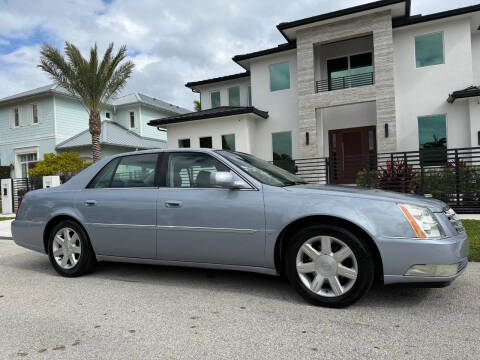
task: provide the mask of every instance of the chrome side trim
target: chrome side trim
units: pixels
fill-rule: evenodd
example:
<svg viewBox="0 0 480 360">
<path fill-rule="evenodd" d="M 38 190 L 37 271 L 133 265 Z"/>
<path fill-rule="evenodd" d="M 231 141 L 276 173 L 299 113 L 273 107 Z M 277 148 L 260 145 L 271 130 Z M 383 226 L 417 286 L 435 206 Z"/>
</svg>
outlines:
<svg viewBox="0 0 480 360">
<path fill-rule="evenodd" d="M 86 223 L 87 226 L 91 226 L 103 228 L 107 228 L 126 229 L 150 229 L 154 230 L 156 229 L 156 225 L 148 225 L 128 224 L 118 224 L 98 223 Z"/>
<path fill-rule="evenodd" d="M 179 226 L 171 226 L 157 225 L 157 229 L 161 230 L 176 231 L 191 231 L 212 232 L 235 233 L 239 233 L 252 234 L 258 232 L 258 230 L 252 229 L 247 229 L 225 228 L 202 227 Z"/>
</svg>

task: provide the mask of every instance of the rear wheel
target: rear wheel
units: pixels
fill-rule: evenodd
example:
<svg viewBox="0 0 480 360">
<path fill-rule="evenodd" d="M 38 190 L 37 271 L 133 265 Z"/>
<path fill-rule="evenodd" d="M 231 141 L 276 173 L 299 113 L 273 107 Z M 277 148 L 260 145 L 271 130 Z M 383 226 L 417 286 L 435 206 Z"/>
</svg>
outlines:
<svg viewBox="0 0 480 360">
<path fill-rule="evenodd" d="M 96 260 L 87 236 L 83 228 L 73 221 L 67 220 L 61 222 L 54 227 L 50 235 L 48 245 L 48 252 L 50 261 L 57 272 L 63 276 L 72 277 L 80 276 L 92 270 Z"/>
<path fill-rule="evenodd" d="M 331 307 L 344 307 L 353 303 L 369 290 L 374 278 L 374 265 L 373 260 L 365 245 L 353 234 L 337 226 L 323 225 L 314 225 L 301 230 L 294 235 L 286 250 L 285 268 L 288 279 L 294 288 L 307 300 L 315 305 Z"/>
</svg>

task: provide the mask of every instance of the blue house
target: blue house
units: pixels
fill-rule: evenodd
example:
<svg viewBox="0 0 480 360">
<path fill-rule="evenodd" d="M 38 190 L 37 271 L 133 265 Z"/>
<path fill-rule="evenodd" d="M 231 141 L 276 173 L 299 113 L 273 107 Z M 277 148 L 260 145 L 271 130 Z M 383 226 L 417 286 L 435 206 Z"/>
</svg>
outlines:
<svg viewBox="0 0 480 360">
<path fill-rule="evenodd" d="M 49 85 L 0 99 L 0 165 L 12 167 L 11 177 L 23 178 L 28 176 L 28 170 L 32 163 L 42 159 L 45 153 L 71 151 L 78 152 L 85 161 L 91 161 L 91 138 L 88 129 L 88 113 L 78 98 L 72 96 L 63 89 L 55 85 Z M 129 151 L 166 147 L 166 134 L 146 124 L 150 120 L 191 112 L 185 109 L 139 93 L 135 93 L 114 99 L 101 110 L 102 129 L 101 142 L 103 156 Z"/>
</svg>

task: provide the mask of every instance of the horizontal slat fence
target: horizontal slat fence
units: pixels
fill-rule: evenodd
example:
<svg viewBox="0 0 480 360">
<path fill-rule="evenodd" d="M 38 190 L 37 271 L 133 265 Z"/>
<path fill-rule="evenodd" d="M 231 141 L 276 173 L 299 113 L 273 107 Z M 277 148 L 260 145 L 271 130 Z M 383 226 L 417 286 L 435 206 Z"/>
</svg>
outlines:
<svg viewBox="0 0 480 360">
<path fill-rule="evenodd" d="M 370 154 L 349 156 L 334 156 L 326 158 L 297 159 L 289 166 L 290 170 L 309 182 L 324 184 L 355 184 L 362 187 L 375 188 L 405 193 L 414 193 L 439 199 L 447 203 L 459 212 L 466 213 L 480 213 L 480 147 L 473 148 L 459 148 L 455 149 L 433 148 L 416 151 Z"/>
</svg>

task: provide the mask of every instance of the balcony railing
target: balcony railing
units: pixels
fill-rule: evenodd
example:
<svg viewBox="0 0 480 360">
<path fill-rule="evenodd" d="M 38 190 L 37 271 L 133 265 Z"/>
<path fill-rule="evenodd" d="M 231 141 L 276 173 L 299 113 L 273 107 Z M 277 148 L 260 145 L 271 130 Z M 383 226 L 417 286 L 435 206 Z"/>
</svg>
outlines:
<svg viewBox="0 0 480 360">
<path fill-rule="evenodd" d="M 370 85 L 374 84 L 374 72 L 367 72 L 365 73 L 357 74 L 348 76 L 330 79 L 327 79 L 316 81 L 316 93 L 350 88 Z"/>
</svg>

